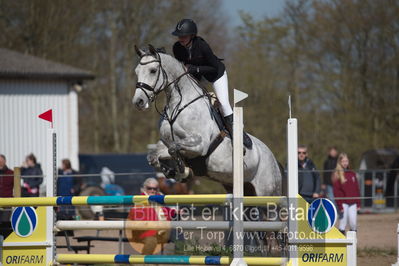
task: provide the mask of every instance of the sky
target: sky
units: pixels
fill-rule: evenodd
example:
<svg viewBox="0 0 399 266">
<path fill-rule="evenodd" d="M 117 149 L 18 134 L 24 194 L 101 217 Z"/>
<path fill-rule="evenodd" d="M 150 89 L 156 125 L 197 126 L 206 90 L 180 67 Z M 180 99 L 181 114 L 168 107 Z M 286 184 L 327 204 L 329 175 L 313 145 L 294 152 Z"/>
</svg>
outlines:
<svg viewBox="0 0 399 266">
<path fill-rule="evenodd" d="M 232 27 L 235 27 L 241 24 L 241 20 L 238 14 L 238 10 L 243 10 L 251 15 L 257 20 L 264 18 L 266 16 L 275 16 L 284 9 L 285 0 L 222 0 L 223 4 L 222 3 L 222 8 L 224 8 L 229 17 L 230 21 Z"/>
</svg>

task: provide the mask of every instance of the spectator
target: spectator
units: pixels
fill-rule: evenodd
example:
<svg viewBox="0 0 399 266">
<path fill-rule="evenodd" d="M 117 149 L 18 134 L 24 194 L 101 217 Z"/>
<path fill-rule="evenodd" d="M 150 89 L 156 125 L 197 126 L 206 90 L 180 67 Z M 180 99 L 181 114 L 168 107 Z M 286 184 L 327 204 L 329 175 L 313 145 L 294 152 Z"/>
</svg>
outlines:
<svg viewBox="0 0 399 266">
<path fill-rule="evenodd" d="M 74 176 L 78 173 L 76 170 L 72 169 L 70 160 L 68 159 L 63 159 L 61 169 L 59 169 L 58 174 L 62 176 L 63 177 L 58 178 L 57 183 L 57 195 L 60 196 L 71 196 L 76 195 L 75 193 L 78 189 L 76 188 L 78 188 L 77 184 L 79 183 Z"/>
<path fill-rule="evenodd" d="M 13 171 L 8 168 L 6 164 L 6 157 L 2 154 L 0 154 L 0 197 L 13 197 L 13 186 L 14 184 Z"/>
<path fill-rule="evenodd" d="M 329 199 L 335 204 L 333 191 L 332 178 L 333 173 L 337 165 L 338 152 L 336 148 L 334 147 L 330 147 L 329 150 L 328 156 L 324 163 L 324 168 L 322 185 L 321 187 L 324 192 L 325 196 Z"/>
<path fill-rule="evenodd" d="M 61 169 L 59 169 L 58 173 L 60 176 L 57 180 L 57 196 L 71 196 L 76 195 L 75 193 L 77 189 L 79 182 L 77 182 L 76 177 L 77 171 L 73 170 L 71 166 L 71 163 L 69 159 L 63 159 Z M 57 213 L 57 220 L 67 220 L 75 218 L 75 210 L 74 206 L 59 206 Z"/>
<path fill-rule="evenodd" d="M 39 195 L 39 187 L 40 185 L 43 181 L 43 177 L 39 177 L 39 176 L 43 176 L 43 173 L 40 164 L 37 163 L 37 160 L 33 153 L 32 153 L 27 156 L 23 166 L 21 168 L 21 175 L 22 177 L 27 176 L 34 176 L 36 177 L 28 178 L 23 178 L 22 195 L 24 197 L 38 197 Z"/>
<path fill-rule="evenodd" d="M 298 148 L 298 189 L 299 193 L 307 202 L 311 203 L 314 199 L 319 197 L 320 189 L 320 177 L 312 160 L 307 157 L 307 147 L 301 144 Z"/>
<path fill-rule="evenodd" d="M 360 198 L 359 186 L 358 181 L 356 175 L 353 171 L 349 170 L 349 161 L 348 157 L 345 153 L 341 153 L 338 158 L 337 166 L 336 167 L 336 171 L 334 172 L 333 181 L 334 194 L 340 215 L 339 229 L 344 235 L 345 233 L 346 226 L 349 220 L 350 231 L 356 231 L 357 227 L 357 211 L 360 207 Z"/>
<path fill-rule="evenodd" d="M 157 244 L 161 243 L 165 243 L 169 240 L 170 232 L 169 230 L 143 230 L 137 231 L 132 231 L 132 240 L 135 242 L 139 242 L 144 244 L 143 248 L 141 252 L 142 255 L 151 255 L 155 251 Z M 172 212 L 171 208 L 163 207 L 158 205 L 144 206 L 137 206 L 137 205 L 131 209 L 128 218 L 130 220 L 150 221 L 167 220 L 171 220 Z M 154 178 L 147 178 L 143 185 L 142 191 L 142 195 L 159 195 L 159 186 L 158 181 Z"/>
</svg>

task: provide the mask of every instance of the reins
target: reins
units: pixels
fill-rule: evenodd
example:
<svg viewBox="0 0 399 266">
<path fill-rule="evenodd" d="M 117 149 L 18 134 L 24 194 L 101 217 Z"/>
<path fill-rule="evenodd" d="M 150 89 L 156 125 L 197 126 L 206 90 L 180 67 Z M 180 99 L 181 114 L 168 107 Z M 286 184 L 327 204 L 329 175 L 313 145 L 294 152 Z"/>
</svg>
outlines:
<svg viewBox="0 0 399 266">
<path fill-rule="evenodd" d="M 140 59 L 139 65 L 145 65 L 156 62 L 159 63 L 158 68 L 158 72 L 156 80 L 153 86 L 147 84 L 142 82 L 136 82 L 136 88 L 140 88 L 145 94 L 149 101 L 155 102 L 155 106 L 156 110 L 160 116 L 164 117 L 169 123 L 171 130 L 171 134 L 173 142 L 175 140 L 173 126 L 179 115 L 183 110 L 196 101 L 204 97 L 208 97 L 208 99 L 211 97 L 208 91 L 195 81 L 196 85 L 202 89 L 202 94 L 197 97 L 186 104 L 180 108 L 182 97 L 181 91 L 178 84 L 181 78 L 189 74 L 187 71 L 178 76 L 177 78 L 170 82 L 169 81 L 168 76 L 162 65 L 160 54 L 156 53 L 156 59 L 143 63 Z M 171 86 L 174 85 L 174 89 L 179 93 L 180 99 L 178 103 L 172 111 L 170 117 L 166 111 L 167 107 L 168 109 L 169 99 L 162 113 L 159 111 L 156 100 L 159 93 Z M 162 71 L 163 81 L 159 90 L 155 91 L 155 87 L 159 80 Z M 141 58 L 145 56 L 155 56 L 152 54 L 144 54 Z M 147 91 L 153 92 L 153 95 L 150 96 Z"/>
</svg>

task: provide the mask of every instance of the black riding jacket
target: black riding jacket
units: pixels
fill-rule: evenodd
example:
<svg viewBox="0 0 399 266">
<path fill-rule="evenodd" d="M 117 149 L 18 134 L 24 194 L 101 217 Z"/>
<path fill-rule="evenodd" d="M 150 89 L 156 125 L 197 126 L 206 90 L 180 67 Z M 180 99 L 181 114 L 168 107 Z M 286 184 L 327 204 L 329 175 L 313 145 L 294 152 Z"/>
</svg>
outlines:
<svg viewBox="0 0 399 266">
<path fill-rule="evenodd" d="M 183 46 L 178 42 L 175 43 L 173 47 L 173 52 L 176 59 L 182 62 L 186 65 L 198 66 L 198 72 L 192 75 L 198 80 L 200 80 L 202 76 L 210 82 L 214 82 L 218 79 L 224 74 L 225 70 L 225 66 L 217 56 L 216 57 L 208 44 L 205 40 L 198 36 L 193 38 L 191 47 L 187 48 Z"/>
</svg>

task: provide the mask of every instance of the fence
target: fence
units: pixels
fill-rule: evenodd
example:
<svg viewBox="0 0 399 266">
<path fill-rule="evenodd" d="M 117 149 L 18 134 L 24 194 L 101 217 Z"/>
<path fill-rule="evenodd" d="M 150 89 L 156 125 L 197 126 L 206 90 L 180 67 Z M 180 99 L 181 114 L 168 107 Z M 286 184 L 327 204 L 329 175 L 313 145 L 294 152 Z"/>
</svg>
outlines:
<svg viewBox="0 0 399 266">
<path fill-rule="evenodd" d="M 376 211 L 397 211 L 399 206 L 398 176 L 399 169 L 372 169 L 368 170 L 354 170 L 359 178 L 361 206 L 361 212 Z M 139 188 L 145 178 L 154 176 L 154 172 L 144 172 L 142 173 L 114 173 L 113 175 L 118 178 L 119 177 L 124 180 L 123 187 Z M 21 197 L 21 179 L 30 178 L 35 178 L 39 177 L 44 178 L 44 176 L 21 176 L 20 168 L 15 167 L 13 176 L 14 182 L 13 197 Z M 98 174 L 92 174 L 58 175 L 58 179 L 67 178 L 73 178 L 75 183 L 80 183 L 89 186 L 94 185 L 86 181 L 90 178 L 100 178 L 102 174 Z M 320 177 L 321 183 L 323 183 L 325 173 L 333 174 L 333 171 L 315 170 L 315 171 Z M 0 175 L 0 190 L 3 185 L 3 177 L 9 176 L 11 175 Z M 126 194 L 139 194 L 140 190 L 136 189 L 136 191 L 127 191 Z M 322 190 L 322 196 L 325 196 L 325 190 Z M 299 170 L 299 172 L 306 172 L 303 170 Z M 41 184 L 43 188 L 46 184 Z"/>
</svg>

